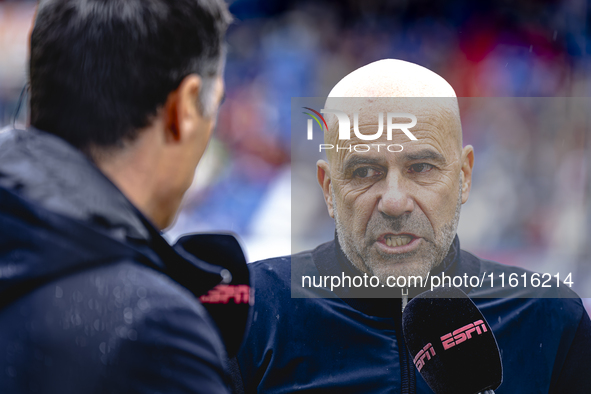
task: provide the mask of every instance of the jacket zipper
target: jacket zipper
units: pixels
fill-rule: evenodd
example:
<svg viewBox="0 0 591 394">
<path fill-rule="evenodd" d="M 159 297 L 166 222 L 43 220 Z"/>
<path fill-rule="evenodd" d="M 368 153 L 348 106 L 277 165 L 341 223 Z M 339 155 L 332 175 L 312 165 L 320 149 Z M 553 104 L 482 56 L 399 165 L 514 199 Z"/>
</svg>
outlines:
<svg viewBox="0 0 591 394">
<path fill-rule="evenodd" d="M 402 330 L 402 313 L 408 301 L 408 289 L 402 289 L 401 308 L 401 313 L 400 318 L 397 323 L 397 337 L 398 343 L 400 364 L 401 380 L 401 394 L 416 394 L 416 374 L 414 365 L 412 361 L 412 358 L 407 348 Z"/>
</svg>

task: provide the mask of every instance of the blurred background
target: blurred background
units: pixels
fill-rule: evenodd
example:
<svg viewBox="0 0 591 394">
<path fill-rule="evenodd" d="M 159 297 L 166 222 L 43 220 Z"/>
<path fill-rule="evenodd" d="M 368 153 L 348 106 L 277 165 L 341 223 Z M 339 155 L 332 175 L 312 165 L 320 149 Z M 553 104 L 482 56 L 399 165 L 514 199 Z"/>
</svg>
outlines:
<svg viewBox="0 0 591 394">
<path fill-rule="evenodd" d="M 292 191 L 291 150 L 291 97 L 323 97 L 343 77 L 360 66 L 384 58 L 397 58 L 424 65 L 447 79 L 460 97 L 580 97 L 576 100 L 536 101 L 484 100 L 461 100 L 465 141 L 475 146 L 476 164 L 471 200 L 464 206 L 459 231 L 462 247 L 482 257 L 541 271 L 549 260 L 571 267 L 574 280 L 591 289 L 591 197 L 589 99 L 591 92 L 589 2 L 582 0 L 443 1 L 327 0 L 237 0 L 229 3 L 236 20 L 228 32 L 229 50 L 225 76 L 227 97 L 219 115 L 217 130 L 175 225 L 165 234 L 171 242 L 183 233 L 198 231 L 232 231 L 240 236 L 251 261 L 298 251 L 292 250 L 291 235 L 318 241 L 332 236 L 332 223 L 326 212 L 319 188 L 315 184 Z M 26 77 L 27 40 L 36 1 L 4 1 L 0 3 L 0 125 L 10 124 Z M 292 196 L 310 206 L 306 213 L 314 220 L 291 220 Z M 568 118 L 573 112 L 576 120 L 564 125 L 554 120 Z M 26 108 L 17 122 L 26 123 Z M 506 109 L 521 109 L 507 117 Z"/>
</svg>

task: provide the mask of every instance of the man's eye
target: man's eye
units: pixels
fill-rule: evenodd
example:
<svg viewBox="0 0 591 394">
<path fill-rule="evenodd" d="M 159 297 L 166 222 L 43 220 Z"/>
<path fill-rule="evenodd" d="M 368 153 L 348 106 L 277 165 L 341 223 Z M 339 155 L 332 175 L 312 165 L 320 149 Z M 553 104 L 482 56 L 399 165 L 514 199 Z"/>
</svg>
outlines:
<svg viewBox="0 0 591 394">
<path fill-rule="evenodd" d="M 381 172 L 373 168 L 369 167 L 363 167 L 358 169 L 353 172 L 353 176 L 356 178 L 368 178 L 380 175 L 382 173 Z"/>
<path fill-rule="evenodd" d="M 430 171 L 434 166 L 430 164 L 424 163 L 420 163 L 412 165 L 410 167 L 411 172 L 418 173 L 424 173 Z"/>
</svg>

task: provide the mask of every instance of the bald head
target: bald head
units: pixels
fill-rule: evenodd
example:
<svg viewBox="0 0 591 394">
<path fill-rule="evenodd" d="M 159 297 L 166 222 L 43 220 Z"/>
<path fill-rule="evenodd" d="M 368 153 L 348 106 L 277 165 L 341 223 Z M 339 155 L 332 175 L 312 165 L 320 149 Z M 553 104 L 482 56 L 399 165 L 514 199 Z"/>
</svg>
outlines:
<svg viewBox="0 0 591 394">
<path fill-rule="evenodd" d="M 385 59 L 371 63 L 352 72 L 339 81 L 331 91 L 326 101 L 324 108 L 329 109 L 336 109 L 347 113 L 352 121 L 354 112 L 359 114 L 359 126 L 377 124 L 378 120 L 378 113 L 394 112 L 400 109 L 404 112 L 411 113 L 419 112 L 425 114 L 427 122 L 441 122 L 440 126 L 448 131 L 448 138 L 453 138 L 456 142 L 457 149 L 461 150 L 462 144 L 462 136 L 459 110 L 455 91 L 447 81 L 437 74 L 426 68 L 409 62 L 393 59 Z M 336 116 L 330 114 L 326 116 L 328 127 L 325 137 L 325 143 L 335 144 L 338 136 L 338 124 Z"/>
<path fill-rule="evenodd" d="M 455 92 L 449 83 L 439 75 L 426 68 L 413 63 L 394 59 L 385 59 L 371 63 L 352 72 L 339 81 L 331 91 L 328 97 L 456 97 Z"/>
</svg>

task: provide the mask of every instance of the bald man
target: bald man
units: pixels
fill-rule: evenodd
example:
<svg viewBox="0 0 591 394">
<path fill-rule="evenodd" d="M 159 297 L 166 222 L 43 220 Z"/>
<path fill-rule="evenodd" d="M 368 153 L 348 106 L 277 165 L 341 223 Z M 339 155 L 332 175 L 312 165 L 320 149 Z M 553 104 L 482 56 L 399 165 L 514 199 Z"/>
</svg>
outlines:
<svg viewBox="0 0 591 394">
<path fill-rule="evenodd" d="M 445 275 L 451 277 L 522 274 L 523 270 L 480 259 L 460 249 L 456 233 L 461 207 L 469 198 L 475 153 L 471 146 L 463 146 L 458 104 L 453 88 L 440 76 L 418 65 L 397 60 L 381 60 L 356 70 L 341 80 L 331 92 L 324 107 L 327 125 L 324 138 L 327 160 L 317 162 L 317 176 L 329 214 L 336 222 L 336 239 L 307 252 L 255 263 L 249 266 L 254 280 L 256 301 L 253 325 L 237 360 L 246 393 L 432 393 L 425 382 L 416 372 L 402 335 L 401 316 L 405 301 L 426 289 L 422 286 L 390 286 L 389 278 L 422 278 Z M 461 287 L 477 304 L 495 333 L 502 354 L 504 381 L 496 393 L 585 393 L 586 351 L 591 345 L 591 324 L 578 296 L 563 287 L 536 291 L 530 288 L 519 289 L 519 298 L 487 283 L 480 288 Z M 365 284 L 358 286 L 305 286 L 305 278 L 342 277 L 375 278 L 376 286 Z"/>
<path fill-rule="evenodd" d="M 341 247 L 347 258 L 359 271 L 376 276 L 385 284 L 388 276 L 425 276 L 434 268 L 439 265 L 448 252 L 456 232 L 461 204 L 467 201 L 470 189 L 474 155 L 472 146 L 462 147 L 461 129 L 458 106 L 453 89 L 443 78 L 425 68 L 406 62 L 395 60 L 383 60 L 361 68 L 348 75 L 332 89 L 324 108 L 338 108 L 352 119 L 358 114 L 358 130 L 364 136 L 376 133 L 379 113 L 412 113 L 419 121 L 413 128 L 414 141 L 404 133 L 382 133 L 380 138 L 371 141 L 374 145 L 369 151 L 350 149 L 356 145 L 368 146 L 368 141 L 353 137 L 347 140 L 338 140 L 338 126 L 335 115 L 326 116 L 329 126 L 325 136 L 325 143 L 340 147 L 340 151 L 328 150 L 328 162 L 318 161 L 318 180 L 323 192 L 329 215 L 334 218 Z M 388 145 L 396 145 L 394 153 L 387 150 Z M 377 150 L 379 142 L 384 144 L 381 151 Z"/>
</svg>

